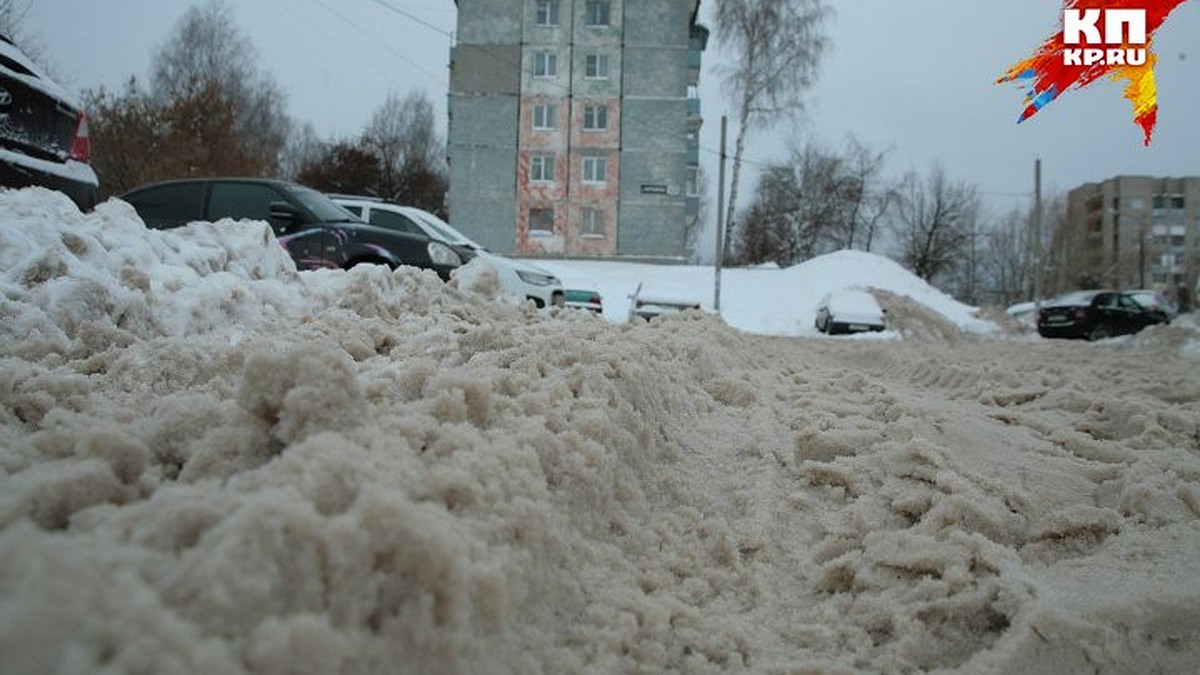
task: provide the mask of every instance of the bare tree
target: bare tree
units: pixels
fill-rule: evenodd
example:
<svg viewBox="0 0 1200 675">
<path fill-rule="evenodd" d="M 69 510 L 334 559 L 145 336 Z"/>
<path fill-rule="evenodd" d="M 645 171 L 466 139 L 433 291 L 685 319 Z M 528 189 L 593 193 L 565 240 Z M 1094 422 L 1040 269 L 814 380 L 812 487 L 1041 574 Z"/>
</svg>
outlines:
<svg viewBox="0 0 1200 675">
<path fill-rule="evenodd" d="M 319 191 L 361 195 L 359 194 L 377 195 L 377 187 L 380 183 L 380 165 L 377 158 L 359 144 L 348 142 L 340 142 L 329 146 L 326 152 L 308 162 L 298 173 L 297 180 Z"/>
<path fill-rule="evenodd" d="M 229 6 L 222 0 L 209 0 L 203 5 L 189 8 L 165 43 L 159 48 L 153 61 L 150 83 L 152 96 L 160 103 L 194 96 L 198 90 L 216 90 L 233 105 L 242 149 L 263 159 L 274 171 L 284 150 L 291 122 L 285 107 L 286 96 L 273 78 L 258 71 L 256 51 L 251 40 L 236 27 Z"/>
<path fill-rule="evenodd" d="M 799 253 L 802 222 L 801 188 L 795 167 L 788 162 L 767 167 L 761 172 L 755 191 L 755 199 L 745 213 L 743 226 L 738 232 L 737 261 L 744 264 L 756 264 L 764 262 L 774 262 L 782 266 L 790 265 L 800 257 Z"/>
<path fill-rule="evenodd" d="M 751 207 L 746 211 L 739 241 L 741 261 L 750 263 L 772 260 L 782 265 L 794 264 L 823 253 L 853 247 L 859 242 L 869 248 L 873 241 L 876 227 L 886 212 L 890 199 L 890 189 L 879 177 L 883 159 L 883 153 L 874 153 L 851 135 L 843 152 L 828 149 L 812 141 L 800 149 L 792 148 L 788 162 L 771 166 L 762 172 Z"/>
<path fill-rule="evenodd" d="M 724 237 L 725 247 L 729 251 L 747 133 L 753 128 L 766 129 L 778 124 L 781 119 L 802 109 L 802 95 L 815 79 L 820 59 L 828 44 L 822 27 L 829 12 L 820 0 L 724 0 L 716 5 L 716 36 L 729 52 L 736 65 L 725 68 L 725 85 L 737 109 L 737 129 Z"/>
<path fill-rule="evenodd" d="M 842 196 L 848 203 L 848 213 L 846 219 L 846 230 L 842 248 L 852 249 L 858 246 L 867 251 L 871 251 L 878 226 L 888 211 L 893 195 L 892 187 L 884 183 L 881 174 L 886 155 L 884 151 L 876 151 L 866 146 L 851 134 L 847 139 L 843 163 Z"/>
<path fill-rule="evenodd" d="M 948 274 L 966 263 L 965 257 L 969 256 L 979 204 L 976 188 L 965 183 L 950 181 L 941 166 L 935 166 L 926 180 L 913 173 L 907 174 L 897 191 L 894 213 L 901 261 L 918 276 L 931 283 L 940 275 Z"/>
<path fill-rule="evenodd" d="M 423 91 L 412 91 L 402 98 L 393 92 L 372 117 L 362 137 L 362 146 L 375 155 L 380 165 L 381 180 L 377 190 L 378 195 L 444 214 L 444 198 L 448 183 L 448 172 L 443 158 L 444 146 L 435 129 L 435 117 L 432 104 Z"/>
<path fill-rule="evenodd" d="M 118 194 L 146 182 L 192 175 L 262 175 L 268 168 L 263 158 L 244 149 L 237 128 L 235 105 L 212 84 L 160 104 L 140 90 L 136 81 L 131 78 L 120 95 L 102 90 L 85 92 L 85 101 L 91 114 L 90 129 L 91 142 L 97 151 L 92 161 L 98 173 L 104 177 L 101 186 L 103 195 Z"/>
<path fill-rule="evenodd" d="M 279 161 L 278 176 L 290 180 L 296 180 L 303 169 L 325 155 L 329 149 L 329 144 L 321 139 L 310 122 L 305 122 L 292 126 Z"/>
<path fill-rule="evenodd" d="M 1031 256 L 1029 215 L 1014 209 L 993 222 L 988 229 L 981 269 L 985 286 L 995 303 L 1006 306 L 1027 299 L 1027 293 L 1033 273 Z"/>
</svg>

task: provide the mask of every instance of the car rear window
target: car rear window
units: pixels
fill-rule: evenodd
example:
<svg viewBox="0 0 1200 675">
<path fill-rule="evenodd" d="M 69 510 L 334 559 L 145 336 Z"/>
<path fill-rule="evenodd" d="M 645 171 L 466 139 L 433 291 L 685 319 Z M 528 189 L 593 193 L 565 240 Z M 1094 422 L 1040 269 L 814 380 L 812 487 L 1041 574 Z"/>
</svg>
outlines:
<svg viewBox="0 0 1200 675">
<path fill-rule="evenodd" d="M 181 226 L 189 222 L 201 219 L 205 184 L 198 182 L 163 185 L 148 188 L 126 196 L 125 200 L 133 206 L 148 227 L 159 229 Z"/>
</svg>

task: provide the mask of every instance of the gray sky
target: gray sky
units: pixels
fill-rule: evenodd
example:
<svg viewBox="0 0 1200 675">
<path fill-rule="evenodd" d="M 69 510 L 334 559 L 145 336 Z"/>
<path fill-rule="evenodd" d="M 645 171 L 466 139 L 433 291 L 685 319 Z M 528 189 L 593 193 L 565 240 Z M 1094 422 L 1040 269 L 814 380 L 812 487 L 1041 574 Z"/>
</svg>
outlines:
<svg viewBox="0 0 1200 675">
<path fill-rule="evenodd" d="M 1119 84 L 1104 81 L 1065 95 L 1019 126 L 1016 122 L 1024 96 L 1015 86 L 992 84 L 1009 65 L 1027 56 L 1056 29 L 1062 4 L 1053 0 L 1008 0 L 988 3 L 957 0 L 853 0 L 831 3 L 837 11 L 828 28 L 832 45 L 806 115 L 752 139 L 745 157 L 756 164 L 780 159 L 787 139 L 814 138 L 838 146 L 850 131 L 875 148 L 889 150 L 888 173 L 924 172 L 939 161 L 949 176 L 977 184 L 992 212 L 1030 204 L 1034 158 L 1043 159 L 1044 190 L 1049 193 L 1119 174 L 1200 175 L 1200 1 L 1184 3 L 1156 36 L 1159 117 L 1152 146 L 1146 149 Z M 254 42 L 264 68 L 284 87 L 292 116 L 312 123 L 322 137 L 356 135 L 389 92 L 424 88 L 437 107 L 444 135 L 448 55 L 456 18 L 454 0 L 228 0 L 238 25 Z M 131 76 L 147 77 L 150 59 L 188 7 L 201 0 L 33 0 L 26 27 L 42 41 L 47 59 L 72 90 L 119 86 Z M 705 123 L 701 140 L 709 195 L 715 199 L 719 118 L 728 108 L 713 68 L 723 57 L 713 41 L 706 55 L 701 90 Z M 716 0 L 702 0 L 702 17 L 710 13 Z M 743 182 L 743 196 L 753 183 Z"/>
</svg>

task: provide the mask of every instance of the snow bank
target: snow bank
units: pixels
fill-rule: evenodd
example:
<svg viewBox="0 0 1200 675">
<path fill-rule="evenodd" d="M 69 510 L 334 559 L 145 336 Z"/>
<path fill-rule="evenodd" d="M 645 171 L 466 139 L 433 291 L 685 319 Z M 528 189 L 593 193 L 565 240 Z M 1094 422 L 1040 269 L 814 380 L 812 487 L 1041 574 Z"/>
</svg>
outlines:
<svg viewBox="0 0 1200 675">
<path fill-rule="evenodd" d="M 697 312 L 618 326 L 581 312 L 492 303 L 486 290 L 443 285 L 431 272 L 374 268 L 297 274 L 262 224 L 231 222 L 146 232 L 126 205 L 111 201 L 86 216 L 49 192 L 0 194 L 0 277 L 4 333 L 0 343 L 0 672 L 502 673 L 1192 672 L 1200 665 L 1200 383 L 1188 331 L 1096 345 L 1077 343 L 786 340 L 748 336 Z"/>
<path fill-rule="evenodd" d="M 906 299 L 892 307 L 885 301 L 890 320 L 910 309 L 924 318 L 917 323 L 941 323 L 940 333 L 994 334 L 1000 332 L 995 323 L 979 317 L 977 309 L 956 301 L 887 258 L 867 252 L 846 250 L 824 255 L 782 270 L 776 265 L 726 269 L 722 273 L 721 318 L 732 327 L 751 334 L 786 336 L 820 336 L 814 325 L 816 307 L 827 293 L 851 287 L 876 292 L 881 298 L 896 297 Z M 592 278 L 604 296 L 604 317 L 616 322 L 628 320 L 630 297 L 641 283 L 641 296 L 683 299 L 701 303 L 703 310 L 714 311 L 714 268 L 589 261 L 538 261 L 558 275 Z M 901 316 L 900 326 L 908 325 Z"/>
</svg>

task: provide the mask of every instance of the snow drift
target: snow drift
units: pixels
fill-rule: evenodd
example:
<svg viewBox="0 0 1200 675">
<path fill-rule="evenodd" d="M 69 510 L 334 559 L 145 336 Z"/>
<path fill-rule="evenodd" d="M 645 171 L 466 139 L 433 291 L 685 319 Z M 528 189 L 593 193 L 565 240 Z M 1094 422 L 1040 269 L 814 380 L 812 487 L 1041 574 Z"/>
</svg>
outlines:
<svg viewBox="0 0 1200 675">
<path fill-rule="evenodd" d="M 490 302 L 485 284 L 460 289 L 425 271 L 373 268 L 298 274 L 262 223 L 194 224 L 175 232 L 146 231 L 128 206 L 114 200 L 83 216 L 59 195 L 28 189 L 0 195 L 0 664 L 2 672 L 512 673 L 1192 672 L 1200 665 L 1200 381 L 1189 327 L 1155 327 L 1141 337 L 1093 345 L 993 339 L 841 341 L 748 336 L 698 312 L 617 326 L 585 313 Z"/>
</svg>

